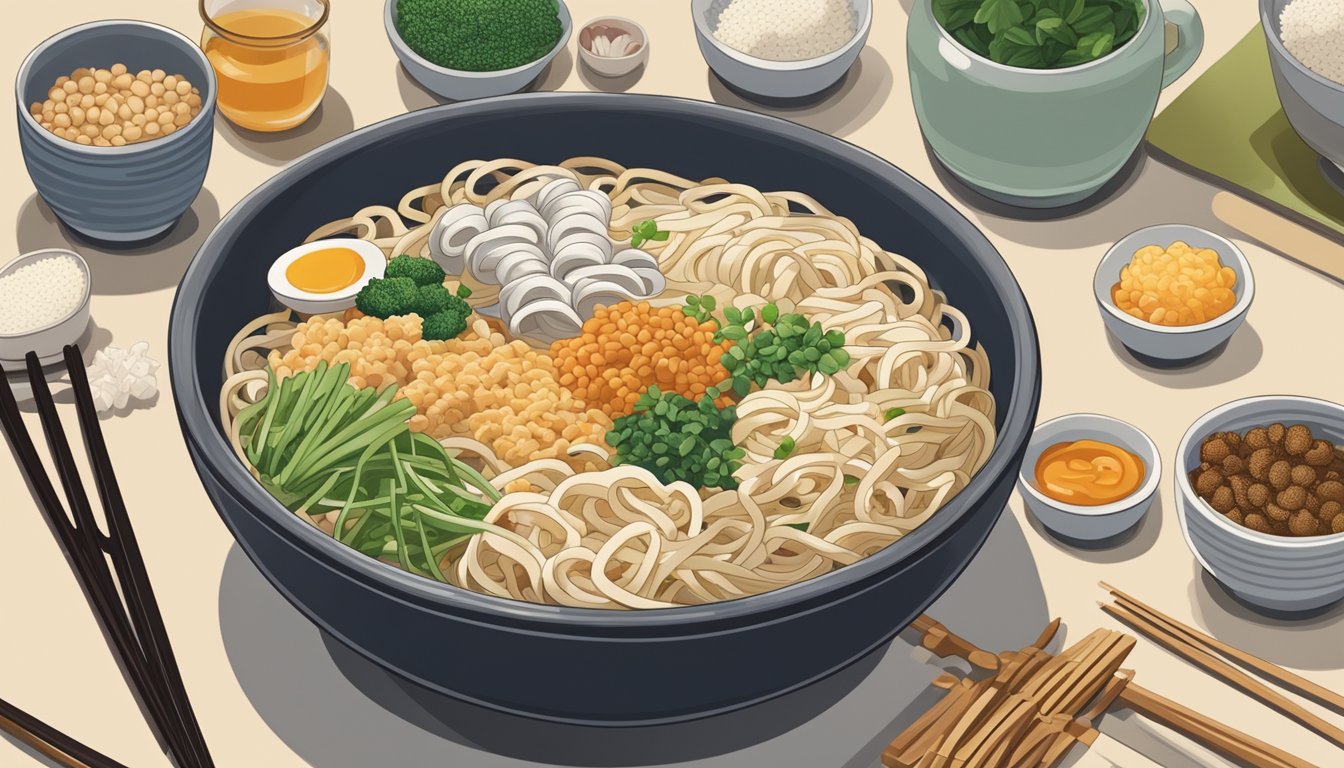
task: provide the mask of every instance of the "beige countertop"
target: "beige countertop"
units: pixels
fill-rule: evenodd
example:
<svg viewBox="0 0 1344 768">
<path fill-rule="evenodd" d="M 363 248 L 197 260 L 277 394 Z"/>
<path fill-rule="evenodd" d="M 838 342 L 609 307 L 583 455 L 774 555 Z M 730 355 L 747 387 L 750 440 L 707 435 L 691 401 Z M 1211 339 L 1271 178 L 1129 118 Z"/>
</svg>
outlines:
<svg viewBox="0 0 1344 768">
<path fill-rule="evenodd" d="M 927 684 L 938 672 L 904 637 L 876 656 L 800 694 L 714 721 L 664 729 L 610 732 L 531 724 L 432 699 L 402 685 L 324 638 L 268 585 L 234 543 L 197 481 L 181 439 L 165 369 L 156 403 L 105 422 L 106 434 L 189 691 L 219 766 L 362 768 L 366 766 L 700 765 L 870 768 L 889 739 L 934 699 Z M 1103 204 L 1058 220 L 1025 221 L 985 210 L 949 191 L 923 147 L 911 105 L 905 66 L 906 0 L 880 0 L 869 45 L 842 89 L 813 107 L 773 112 L 871 149 L 937 190 L 980 226 L 1008 260 L 1033 307 L 1044 355 L 1042 418 L 1091 410 L 1128 419 L 1149 433 L 1169 461 L 1186 426 L 1212 407 L 1246 395 L 1285 393 L 1340 399 L 1344 357 L 1316 341 L 1311 331 L 1337 324 L 1344 288 L 1258 244 L 1215 216 L 1217 189 L 1142 157 Z M 1333 689 L 1344 689 L 1344 608 L 1295 624 L 1260 619 L 1232 602 L 1199 568 L 1182 540 L 1167 476 L 1159 500 L 1135 538 L 1115 549 L 1084 553 L 1048 539 L 1014 499 L 979 558 L 929 613 L 988 648 L 1016 648 L 1030 641 L 1051 616 L 1062 617 L 1074 639 L 1099 626 L 1117 626 L 1095 606 L 1102 578 L 1233 644 L 1294 669 Z M 307 126 L 274 138 L 245 137 L 220 119 L 206 188 L 168 239 L 138 252 L 112 253 L 75 243 L 93 270 L 95 343 L 147 341 L 162 361 L 174 288 L 194 252 L 225 211 L 296 156 L 356 127 L 437 102 L 402 73 L 383 35 L 381 1 L 335 0 L 332 21 L 334 67 L 324 107 Z M 133 767 L 166 766 L 66 565 L 7 451 L 0 458 L 0 695 Z M 1173 220 L 1205 226 L 1243 245 L 1257 275 L 1258 296 L 1247 323 L 1220 357 L 1192 369 L 1164 373 L 1139 366 L 1109 344 L 1088 287 L 1094 267 L 1111 242 L 1139 227 Z M 547 90 L 621 89 L 746 105 L 714 79 L 698 55 L 685 0 L 568 0 L 579 22 L 605 12 L 638 18 L 652 34 L 651 63 L 635 82 L 604 83 L 576 69 L 573 40 L 539 86 Z M 1320 738 L 1143 640 L 1129 660 L 1143 685 L 1323 765 L 1340 765 L 1340 754 Z M 139 16 L 197 36 L 201 26 L 193 2 L 159 0 L 114 9 L 93 0 L 15 4 L 1 33 L 0 82 L 10 83 L 25 53 L 58 29 L 115 14 Z M 0 200 L 0 238 L 17 253 L 71 242 L 26 179 L 12 120 L 0 120 L 4 179 Z M 1201 0 L 1208 37 L 1201 62 L 1163 96 L 1168 100 L 1255 24 L 1255 3 Z M 1206 756 L 1129 717 L 1108 717 L 1103 727 L 1165 767 L 1207 765 Z M 33 756 L 0 738 L 0 766 L 35 764 Z M 1077 764 L 1136 764 L 1098 749 Z"/>
</svg>

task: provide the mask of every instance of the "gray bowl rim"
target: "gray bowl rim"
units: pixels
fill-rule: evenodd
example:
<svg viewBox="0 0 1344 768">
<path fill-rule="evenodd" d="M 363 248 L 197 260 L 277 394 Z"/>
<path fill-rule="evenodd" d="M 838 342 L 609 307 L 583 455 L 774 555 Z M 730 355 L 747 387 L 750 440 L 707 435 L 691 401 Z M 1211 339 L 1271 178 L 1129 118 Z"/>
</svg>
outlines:
<svg viewBox="0 0 1344 768">
<path fill-rule="evenodd" d="M 571 37 L 574 26 L 572 14 L 564 0 L 555 0 L 559 17 L 562 22 L 562 34 L 560 39 L 552 49 L 541 57 L 525 64 L 503 70 L 483 71 L 458 70 L 439 66 L 427 60 L 411 48 L 397 31 L 393 8 L 399 0 L 386 0 L 384 10 L 384 19 L 385 29 L 390 38 L 396 41 L 395 48 L 399 56 L 403 54 L 412 58 L 420 65 L 439 74 L 476 80 L 485 80 L 517 74 L 538 66 L 544 67 L 557 57 L 560 51 L 566 48 Z"/>
<path fill-rule="evenodd" d="M 1130 423 L 1117 418 L 1094 412 L 1079 412 L 1058 416 L 1036 425 L 1028 442 L 1028 453 L 1036 440 L 1037 432 L 1045 427 L 1081 418 L 1099 419 L 1134 432 L 1144 442 L 1146 455 L 1140 457 L 1145 463 L 1145 476 L 1139 488 L 1117 501 L 1102 505 L 1090 506 L 1070 504 L 1052 499 L 1036 488 L 1028 472 L 1035 468 L 1028 468 L 1025 461 L 1019 471 L 1018 480 L 1023 493 L 1030 495 L 1036 502 L 1063 513 L 1082 518 L 1101 518 L 1133 511 L 1136 507 L 1149 503 L 1159 487 L 1162 474 L 1162 462 L 1160 452 L 1154 441 L 1142 430 Z M 1098 434 L 1103 437 L 1107 436 L 1103 432 Z"/>
<path fill-rule="evenodd" d="M 95 156 L 115 156 L 139 154 L 167 146 L 196 132 L 193 127 L 200 123 L 208 124 L 213 132 L 212 116 L 217 92 L 217 82 L 213 67 L 197 43 L 174 29 L 150 22 L 128 19 L 106 19 L 89 22 L 65 29 L 47 38 L 28 53 L 18 69 L 15 82 L 15 100 L 21 117 L 42 139 L 64 150 Z M 23 101 L 24 87 L 37 57 L 62 41 L 81 35 L 97 32 L 115 26 L 127 26 L 144 28 L 184 44 L 199 63 L 205 74 L 208 91 L 202 90 L 209 98 L 202 97 L 202 109 L 184 128 L 162 138 L 116 147 L 85 146 L 56 136 L 42 128 Z"/>
<path fill-rule="evenodd" d="M 1323 86 L 1344 97 L 1344 85 L 1330 80 L 1308 68 L 1288 50 L 1282 40 L 1279 25 L 1279 17 L 1273 12 L 1278 4 L 1277 0 L 1260 0 L 1260 10 L 1261 26 L 1270 47 L 1282 59 L 1290 62 L 1297 71 Z"/>
<path fill-rule="evenodd" d="M 1010 471 L 1015 457 L 1024 449 L 1032 431 L 1041 385 L 1039 345 L 1031 311 L 1017 281 L 997 250 L 967 218 L 923 184 L 880 157 L 840 139 L 782 119 L 712 103 L 674 97 L 634 94 L 543 92 L 498 97 L 448 104 L 399 115 L 349 133 L 305 154 L 243 198 L 204 241 L 186 271 L 174 299 L 169 326 L 169 371 L 183 435 L 198 455 L 197 472 L 204 471 L 237 502 L 311 557 L 321 556 L 345 569 L 342 575 L 390 597 L 441 611 L 467 612 L 486 621 L 499 618 L 530 622 L 556 632 L 617 629 L 661 629 L 739 621 L 823 598 L 844 596 L 844 589 L 914 559 L 969 514 Z M 224 266 L 221 252 L 234 232 L 293 179 L 323 164 L 329 155 L 348 155 L 385 137 L 443 120 L 535 111 L 543 115 L 552 107 L 570 107 L 596 109 L 618 108 L 637 113 L 709 117 L 730 127 L 805 146 L 821 155 L 869 169 L 925 209 L 943 212 L 945 226 L 958 238 L 969 243 L 989 266 L 985 275 L 1003 301 L 1017 344 L 1017 370 L 1006 403 L 998 403 L 1003 424 L 988 462 L 946 506 L 917 529 L 863 560 L 820 576 L 765 593 L 698 606 L 626 611 L 544 605 L 482 594 L 415 575 L 352 550 L 299 519 L 264 490 L 243 465 L 220 432 L 214 407 L 219 393 L 206 394 L 197 375 L 194 343 L 205 282 Z"/>
<path fill-rule="evenodd" d="M 1291 403 L 1321 409 L 1321 421 L 1329 420 L 1324 412 L 1333 412 L 1340 428 L 1344 430 L 1344 405 L 1318 398 L 1288 395 L 1263 395 L 1243 398 L 1224 403 L 1201 416 L 1187 429 L 1180 442 L 1174 460 L 1176 491 L 1185 503 L 1179 506 L 1180 517 L 1196 513 L 1213 524 L 1221 533 L 1258 545 L 1262 545 L 1275 554 L 1285 554 L 1344 545 L 1344 533 L 1305 537 L 1288 537 L 1262 533 L 1234 524 L 1215 512 L 1199 498 L 1188 481 L 1189 463 L 1184 459 L 1192 445 L 1206 435 L 1220 430 L 1229 412 L 1240 407 L 1263 404 L 1269 407 L 1264 410 L 1266 424 L 1279 419 L 1273 406 Z M 1183 519 L 1182 526 L 1190 549 L 1203 564 L 1203 559 L 1191 540 Z M 1192 507 L 1196 512 L 1190 513 L 1186 507 Z"/>
<path fill-rule="evenodd" d="M 92 292 L 92 273 L 85 259 L 76 252 L 68 248 L 60 247 L 52 247 L 32 251 L 22 254 L 0 265 L 0 280 L 21 266 L 20 262 L 35 260 L 40 257 L 55 254 L 73 257 L 85 276 L 85 286 L 81 302 L 74 310 L 64 317 L 45 326 L 16 333 L 0 333 L 0 339 L 15 340 L 35 335 L 55 328 L 78 316 L 90 306 Z"/>
<path fill-rule="evenodd" d="M 865 45 L 871 31 L 875 9 L 875 0 L 850 0 L 852 6 L 858 5 L 865 11 L 853 37 L 837 49 L 821 56 L 795 61 L 778 61 L 756 57 L 736 49 L 720 41 L 709 28 L 703 13 L 697 11 L 693 0 L 690 5 L 694 26 L 699 36 L 727 56 L 742 64 L 759 70 L 782 73 L 797 72 L 815 68 L 819 68 L 838 60 L 858 45 Z"/>
<path fill-rule="evenodd" d="M 1204 228 L 1193 225 L 1173 222 L 1173 223 L 1150 225 L 1134 231 L 1120 238 L 1108 249 L 1099 262 L 1094 272 L 1093 287 L 1094 297 L 1100 309 L 1106 314 L 1130 326 L 1143 331 L 1172 336 L 1197 333 L 1219 328 L 1242 320 L 1249 311 L 1255 296 L 1255 283 L 1254 274 L 1249 261 L 1242 250 L 1228 239 Z M 1098 280 L 1108 261 L 1127 241 L 1154 230 L 1173 227 L 1187 230 L 1216 241 L 1219 245 L 1227 247 L 1229 257 L 1237 262 L 1243 274 L 1237 302 L 1224 314 L 1204 323 L 1187 326 L 1161 326 L 1138 320 L 1115 307 L 1109 296 L 1104 296 L 1097 292 Z"/>
</svg>

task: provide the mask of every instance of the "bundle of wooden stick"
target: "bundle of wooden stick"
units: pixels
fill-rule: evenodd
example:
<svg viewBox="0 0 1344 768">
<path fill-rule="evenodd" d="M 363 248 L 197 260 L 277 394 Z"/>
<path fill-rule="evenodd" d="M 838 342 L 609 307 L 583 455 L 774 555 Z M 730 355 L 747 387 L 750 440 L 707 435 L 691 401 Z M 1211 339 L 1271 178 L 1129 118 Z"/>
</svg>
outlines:
<svg viewBox="0 0 1344 768">
<path fill-rule="evenodd" d="M 980 649 L 926 616 L 920 616 L 912 627 L 921 634 L 921 645 L 939 657 L 958 656 L 987 673 L 963 677 L 948 672 L 934 682 L 948 693 L 891 742 L 881 756 L 886 768 L 1047 768 L 1058 765 L 1076 745 L 1091 746 L 1100 734 L 1093 725 L 1117 702 L 1244 764 L 1264 768 L 1311 768 L 1308 762 L 1134 684 L 1134 671 L 1122 667 L 1136 640 L 1121 632 L 1099 629 L 1056 655 L 1044 650 L 1059 630 L 1059 619 L 1050 623 L 1034 643 L 1020 650 L 995 655 Z"/>
</svg>

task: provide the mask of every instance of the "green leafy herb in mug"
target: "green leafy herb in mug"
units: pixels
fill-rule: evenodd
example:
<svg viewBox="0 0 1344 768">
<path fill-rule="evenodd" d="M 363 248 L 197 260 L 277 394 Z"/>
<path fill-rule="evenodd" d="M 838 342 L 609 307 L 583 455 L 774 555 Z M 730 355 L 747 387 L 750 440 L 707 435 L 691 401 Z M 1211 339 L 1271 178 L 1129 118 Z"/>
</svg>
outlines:
<svg viewBox="0 0 1344 768">
<path fill-rule="evenodd" d="M 934 14 L 939 23 L 963 45 L 979 55 L 1008 66 L 1035 69 L 1051 69 L 1071 67 L 1104 57 L 1131 39 L 1142 25 L 1146 11 L 1142 0 L 932 0 Z"/>
</svg>

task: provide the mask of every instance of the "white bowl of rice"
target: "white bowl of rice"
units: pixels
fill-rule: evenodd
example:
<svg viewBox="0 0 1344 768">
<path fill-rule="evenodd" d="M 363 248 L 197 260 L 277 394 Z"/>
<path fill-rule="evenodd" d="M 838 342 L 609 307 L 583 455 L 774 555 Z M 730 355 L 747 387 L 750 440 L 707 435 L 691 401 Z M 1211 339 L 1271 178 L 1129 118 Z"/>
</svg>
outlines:
<svg viewBox="0 0 1344 768">
<path fill-rule="evenodd" d="M 88 265 L 79 255 L 66 249 L 54 248 L 30 252 L 0 266 L 0 362 L 8 367 L 22 365 L 27 352 L 36 352 L 43 365 L 60 360 L 64 346 L 75 343 L 87 329 L 90 319 L 91 280 Z"/>
<path fill-rule="evenodd" d="M 1260 0 L 1262 26 L 1265 31 L 1276 88 L 1286 115 L 1295 130 L 1307 144 L 1329 161 L 1344 169 L 1344 3 L 1339 0 Z"/>
<path fill-rule="evenodd" d="M 729 87 L 753 96 L 777 99 L 798 99 L 816 95 L 843 80 L 864 47 L 872 25 L 873 0 L 691 0 L 691 10 L 701 53 L 709 67 Z"/>
</svg>

